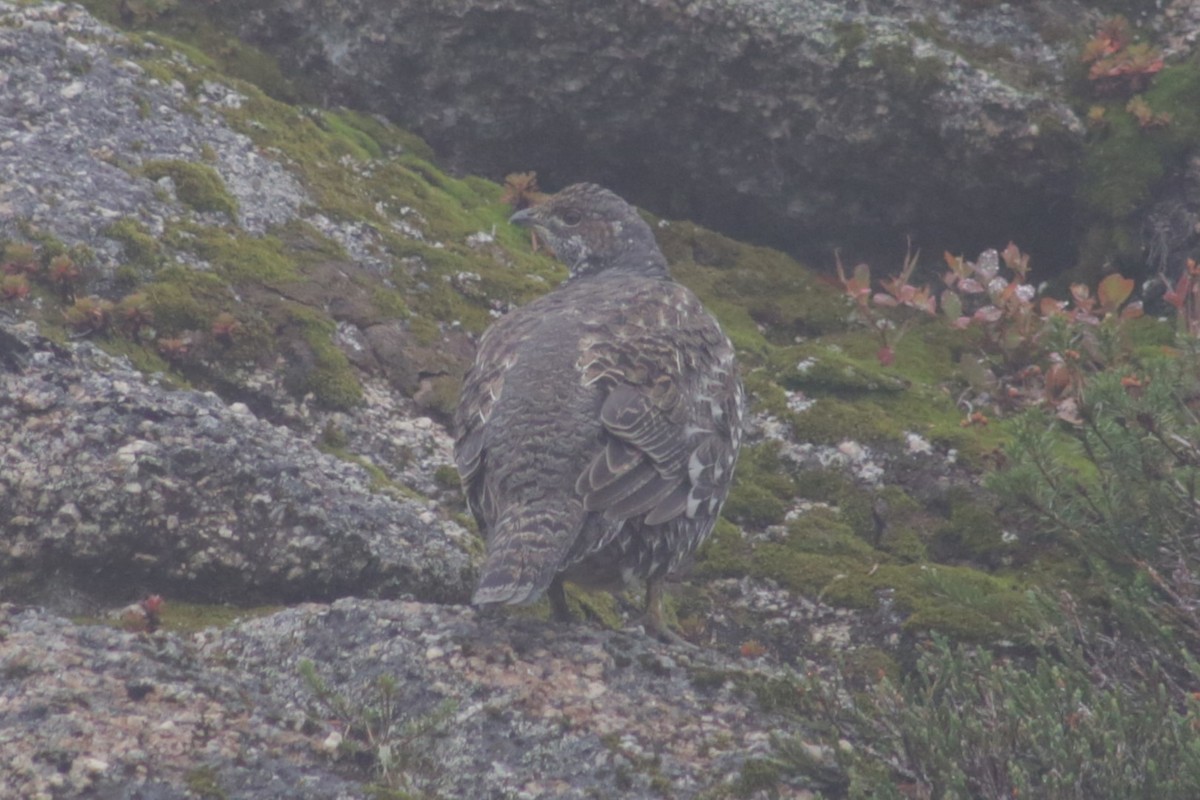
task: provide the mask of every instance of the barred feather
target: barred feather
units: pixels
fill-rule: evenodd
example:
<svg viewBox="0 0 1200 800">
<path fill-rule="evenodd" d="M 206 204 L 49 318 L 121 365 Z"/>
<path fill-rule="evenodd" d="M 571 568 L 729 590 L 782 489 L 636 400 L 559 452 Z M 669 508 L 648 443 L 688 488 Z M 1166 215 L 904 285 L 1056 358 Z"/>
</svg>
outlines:
<svg viewBox="0 0 1200 800">
<path fill-rule="evenodd" d="M 693 293 L 671 280 L 651 231 L 634 209 L 609 191 L 579 183 L 514 216 L 514 223 L 531 226 L 570 268 L 571 276 L 554 291 L 498 320 L 482 337 L 475 364 L 466 377 L 457 411 L 455 456 L 469 504 L 488 543 L 475 604 L 533 602 L 559 577 L 594 586 L 616 586 L 631 577 L 660 580 L 709 535 L 729 489 L 740 444 L 744 399 L 730 342 Z"/>
</svg>

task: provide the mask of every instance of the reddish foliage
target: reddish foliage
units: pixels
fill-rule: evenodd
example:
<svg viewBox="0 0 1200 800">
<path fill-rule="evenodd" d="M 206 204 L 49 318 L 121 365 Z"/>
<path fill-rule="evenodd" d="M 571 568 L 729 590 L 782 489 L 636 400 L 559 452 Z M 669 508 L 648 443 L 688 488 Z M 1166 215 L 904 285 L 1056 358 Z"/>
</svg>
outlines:
<svg viewBox="0 0 1200 800">
<path fill-rule="evenodd" d="M 893 320 L 882 318 L 883 311 L 902 312 L 905 307 L 930 315 L 940 315 L 955 329 L 977 328 L 982 332 L 983 359 L 965 353 L 961 359 L 962 372 L 972 390 L 1002 407 L 1019 407 L 1042 402 L 1050 404 L 1061 419 L 1078 423 L 1077 401 L 1087 373 L 1105 365 L 1112 356 L 1111 340 L 1123 321 L 1142 315 L 1141 302 L 1129 302 L 1136 284 L 1118 274 L 1107 275 L 1093 290 L 1084 284 L 1071 285 L 1069 302 L 1039 296 L 1028 280 L 1031 259 L 1012 242 L 1001 252 L 986 250 L 974 263 L 949 253 L 942 254 L 947 270 L 943 275 L 944 290 L 937 295 L 910 283 L 916 258 L 908 256 L 901 274 L 881 282 L 882 292 L 872 292 L 869 267 L 860 264 L 849 277 L 838 263 L 838 278 L 861 320 L 881 337 L 876 358 L 886 367 L 896 361 L 895 344 L 915 318 L 911 316 L 897 326 Z M 1166 299 L 1178 305 L 1199 291 L 1192 283 L 1200 274 L 1195 266 Z M 987 417 L 974 410 L 963 425 L 986 425 Z"/>
<path fill-rule="evenodd" d="M 1163 69 L 1164 65 L 1161 53 L 1154 46 L 1144 43 L 1131 43 L 1132 37 L 1129 24 L 1125 18 L 1118 16 L 1106 21 L 1095 35 L 1085 46 L 1080 59 L 1089 66 L 1088 77 L 1099 90 L 1104 92 L 1139 91 L 1147 85 L 1151 77 Z"/>
<path fill-rule="evenodd" d="M 523 173 L 512 173 L 505 176 L 504 191 L 501 199 L 511 207 L 515 212 L 543 202 L 547 195 L 540 191 L 537 181 L 537 173 L 532 171 Z"/>
</svg>

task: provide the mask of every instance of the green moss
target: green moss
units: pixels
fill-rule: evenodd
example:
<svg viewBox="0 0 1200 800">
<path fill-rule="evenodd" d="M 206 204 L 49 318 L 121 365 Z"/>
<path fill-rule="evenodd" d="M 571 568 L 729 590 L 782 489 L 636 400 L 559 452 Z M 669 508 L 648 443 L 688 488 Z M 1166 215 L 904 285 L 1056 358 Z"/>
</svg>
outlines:
<svg viewBox="0 0 1200 800">
<path fill-rule="evenodd" d="M 21 233 L 36 245 L 43 266 L 47 266 L 52 259 L 60 255 L 69 254 L 71 249 L 60 239 L 48 231 L 36 228 L 31 225 L 21 225 Z"/>
<path fill-rule="evenodd" d="M 1089 146 L 1084 163 L 1084 176 L 1081 186 L 1084 198 L 1093 211 L 1110 220 L 1123 220 L 1144 202 L 1153 184 L 1163 176 L 1164 165 L 1154 136 L 1142 130 L 1134 118 L 1120 106 L 1112 106 L 1106 115 L 1108 122 L 1108 133 L 1102 139 Z"/>
<path fill-rule="evenodd" d="M 278 237 L 271 235 L 259 237 L 228 229 L 189 225 L 181 225 L 178 229 L 182 236 L 176 239 L 177 246 L 191 251 L 209 262 L 221 277 L 234 283 L 253 285 L 293 280 L 299 275 L 295 260 Z"/>
<path fill-rule="evenodd" d="M 355 123 L 358 118 L 344 112 L 320 111 L 316 119 L 321 127 L 335 135 L 335 141 L 343 148 L 343 152 L 361 161 L 366 161 L 382 157 L 385 152 L 380 143 L 366 131 Z"/>
<path fill-rule="evenodd" d="M 425 141 L 418 136 L 381 120 L 375 116 L 345 108 L 339 108 L 336 112 L 342 121 L 376 144 L 380 150 L 379 155 L 404 153 L 431 163 L 436 159 L 434 152 Z M 477 194 L 485 196 L 496 189 L 495 184 L 477 179 L 477 183 L 472 185 Z M 478 183 L 482 183 L 487 189 L 482 191 Z M 498 193 L 491 200 L 498 199 Z"/>
<path fill-rule="evenodd" d="M 970 561 L 976 563 L 995 564 L 1000 557 L 1012 550 L 1013 545 L 1004 541 L 1004 532 L 996 509 L 989 503 L 962 490 L 950 492 L 947 498 L 950 508 L 949 520 L 939 527 L 933 537 L 932 552 L 941 561 Z"/>
<path fill-rule="evenodd" d="M 700 574 L 715 577 L 740 577 L 748 574 L 750 567 L 751 548 L 738 527 L 723 518 L 718 520 L 711 536 L 700 548 L 697 558 L 697 569 Z"/>
<path fill-rule="evenodd" d="M 856 556 L 830 555 L 795 551 L 784 545 L 766 544 L 757 548 L 752 557 L 752 574 L 773 579 L 786 588 L 799 594 L 854 608 L 874 608 L 876 604 L 873 581 L 856 579 L 871 568 Z"/>
<path fill-rule="evenodd" d="M 909 381 L 874 364 L 850 357 L 838 347 L 822 342 L 779 350 L 774 353 L 771 362 L 777 381 L 786 388 L 843 394 L 854 392 L 901 392 L 909 386 Z"/>
<path fill-rule="evenodd" d="M 605 591 L 590 591 L 568 582 L 564 587 L 569 609 L 576 618 L 595 621 L 609 630 L 619 630 L 625 624 L 616 598 L 612 593 Z M 548 618 L 550 614 L 548 603 L 546 613 Z"/>
<path fill-rule="evenodd" d="M 900 428 L 878 404 L 866 401 L 850 402 L 829 398 L 819 398 L 806 410 L 789 418 L 795 439 L 816 444 L 833 445 L 849 440 L 866 443 L 883 442 L 899 442 L 903 436 Z"/>
<path fill-rule="evenodd" d="M 175 78 L 176 72 L 172 67 L 160 61 L 147 60 L 138 62 L 139 66 L 143 69 L 148 79 L 168 86 Z M 143 113 L 143 107 L 147 116 L 151 108 L 148 103 L 144 106 L 138 103 L 139 113 Z"/>
<path fill-rule="evenodd" d="M 790 590 L 835 604 L 855 608 L 874 609 L 882 592 L 890 593 L 899 611 L 909 614 L 904 624 L 907 629 L 939 631 L 963 640 L 983 642 L 1025 637 L 1036 612 L 1035 605 L 1011 584 L 970 568 L 937 565 L 880 563 L 881 558 L 865 559 L 858 555 L 828 555 L 796 551 L 787 546 L 768 544 L 759 547 L 753 555 L 751 573 L 774 579 Z"/>
<path fill-rule="evenodd" d="M 313 362 L 305 368 L 293 371 L 288 389 L 300 397 L 310 392 L 319 404 L 327 408 L 346 410 L 355 406 L 362 400 L 362 389 L 354 369 L 345 355 L 333 341 L 334 323 L 311 309 L 293 305 L 290 310 L 292 323 L 298 328 L 301 337 L 307 346 Z"/>
<path fill-rule="evenodd" d="M 152 180 L 158 180 L 168 176 L 174 184 L 176 195 L 179 200 L 197 211 L 204 212 L 223 212 L 233 217 L 237 216 L 238 202 L 226 189 L 219 175 L 212 167 L 202 164 L 179 160 L 147 161 L 141 168 L 143 175 Z"/>
<path fill-rule="evenodd" d="M 867 646 L 849 650 L 843 654 L 840 665 L 840 671 L 850 685 L 876 685 L 881 679 L 898 680 L 901 675 L 901 667 L 892 653 L 880 647 L 871 647 Z"/>
<path fill-rule="evenodd" d="M 833 26 L 833 31 L 836 38 L 837 47 L 844 57 L 852 53 L 865 43 L 868 37 L 868 31 L 863 24 L 856 22 L 836 22 Z"/>
<path fill-rule="evenodd" d="M 1124 107 L 1128 98 L 1120 98 L 1104 105 L 1106 127 L 1091 139 L 1087 145 L 1080 185 L 1082 196 L 1093 219 L 1081 247 L 1079 267 L 1083 275 L 1094 276 L 1105 263 L 1141 265 L 1136 217 L 1159 183 L 1180 170 L 1184 160 L 1200 136 L 1200 57 L 1193 56 L 1189 61 L 1169 66 L 1157 75 L 1142 97 L 1152 112 L 1170 114 L 1170 120 L 1164 126 L 1144 129 Z"/>
<path fill-rule="evenodd" d="M 155 267 L 160 261 L 162 256 L 160 247 L 144 225 L 134 218 L 126 217 L 115 222 L 104 231 L 104 235 L 119 242 L 122 246 L 128 264 L 143 268 Z"/>
<path fill-rule="evenodd" d="M 742 481 L 732 489 L 724 509 L 726 516 L 736 523 L 754 528 L 763 528 L 769 525 L 782 523 L 788 507 L 787 503 L 780 500 L 765 489 L 748 481 Z"/>
<path fill-rule="evenodd" d="M 919 562 L 925 560 L 927 551 L 923 528 L 891 522 L 885 528 L 880 538 L 879 549 L 892 555 L 906 562 Z"/>
<path fill-rule="evenodd" d="M 770 374 L 767 370 L 761 368 L 743 372 L 743 381 L 752 409 L 764 411 L 778 418 L 785 418 L 790 413 L 787 404 L 787 395 L 772 379 Z"/>
<path fill-rule="evenodd" d="M 795 552 L 805 552 L 830 556 L 849 556 L 869 560 L 875 556 L 874 548 L 853 530 L 837 510 L 818 506 L 811 509 L 789 522 L 786 546 Z"/>
<path fill-rule="evenodd" d="M 193 4 L 154 0 L 144 6 L 160 8 L 153 13 L 136 15 L 131 19 L 128 12 L 131 4 L 123 0 L 84 0 L 83 4 L 89 11 L 113 25 L 154 28 L 155 32 L 142 34 L 148 39 L 188 54 L 193 62 L 250 83 L 275 98 L 290 102 L 300 102 L 307 94 L 281 71 L 276 60 L 214 24 L 206 9 Z"/>
<path fill-rule="evenodd" d="M 455 489 L 459 487 L 460 483 L 458 472 L 453 466 L 447 465 L 441 465 L 435 471 L 434 476 L 434 480 L 437 485 L 445 489 Z"/>
<path fill-rule="evenodd" d="M 409 321 L 409 331 L 415 338 L 419 344 L 429 346 L 441 340 L 442 334 L 440 327 L 433 321 L 421 316 L 414 316 Z"/>
<path fill-rule="evenodd" d="M 163 385 L 167 388 L 190 388 L 189 382 L 175 373 L 172 368 L 149 343 L 136 343 L 122 337 L 112 337 L 103 341 L 101 346 L 108 354 L 126 356 L 135 368 L 145 374 L 160 374 Z"/>
<path fill-rule="evenodd" d="M 781 777 L 781 770 L 777 763 L 769 760 L 752 758 L 743 763 L 741 770 L 733 789 L 734 796 L 745 798 L 755 796 L 762 792 L 769 792 L 779 785 Z"/>
<path fill-rule="evenodd" d="M 243 608 L 219 605 L 192 604 L 169 600 L 163 604 L 161 614 L 162 629 L 179 633 L 189 633 L 209 628 L 226 628 L 240 621 L 273 614 L 282 609 L 282 606 L 262 606 Z"/>
<path fill-rule="evenodd" d="M 345 443 L 339 442 L 336 434 L 326 436 L 330 431 L 326 428 L 321 442 L 317 445 L 318 449 L 341 460 L 360 466 L 369 474 L 371 480 L 370 487 L 372 491 L 386 493 L 396 493 L 406 499 L 413 499 L 421 497 L 418 493 L 411 489 L 393 481 L 384 470 L 368 459 L 349 450 Z"/>
<path fill-rule="evenodd" d="M 1174 320 L 1162 320 L 1148 315 L 1134 319 L 1122 321 L 1122 327 L 1129 338 L 1129 343 L 1138 355 L 1143 358 L 1161 355 L 1164 348 L 1174 346 L 1175 340 L 1176 326 Z"/>
<path fill-rule="evenodd" d="M 931 516 L 919 503 L 909 496 L 899 486 L 884 486 L 870 497 L 871 519 L 863 523 L 864 527 L 870 525 L 876 546 L 881 550 L 905 562 L 923 561 L 926 556 L 926 533 L 941 521 Z"/>
<path fill-rule="evenodd" d="M 653 225 L 658 241 L 670 263 L 672 274 L 695 291 L 719 319 L 729 336 L 746 356 L 765 356 L 769 345 L 789 345 L 795 337 L 815 335 L 844 328 L 844 304 L 835 290 L 780 251 L 740 243 L 685 222 L 674 222 L 667 225 Z"/>
<path fill-rule="evenodd" d="M 219 311 L 231 300 L 227 286 L 216 275 L 179 266 L 172 266 L 159 271 L 152 282 L 144 286 L 143 290 L 148 300 L 156 328 L 165 334 L 178 334 L 189 330 L 206 329 Z"/>
<path fill-rule="evenodd" d="M 795 497 L 795 486 L 779 459 L 779 444 L 775 442 L 766 442 L 761 444 L 744 448 L 740 457 L 734 484 L 724 509 L 725 515 L 735 522 L 759 528 L 782 523 L 786 512 Z"/>
<path fill-rule="evenodd" d="M 227 800 L 230 796 L 222 786 L 215 768 L 210 766 L 202 766 L 191 770 L 185 776 L 185 783 L 190 793 L 204 800 Z"/>
<path fill-rule="evenodd" d="M 387 319 L 411 319 L 411 312 L 403 294 L 397 290 L 381 286 L 371 288 L 371 300 L 382 316 Z"/>
</svg>

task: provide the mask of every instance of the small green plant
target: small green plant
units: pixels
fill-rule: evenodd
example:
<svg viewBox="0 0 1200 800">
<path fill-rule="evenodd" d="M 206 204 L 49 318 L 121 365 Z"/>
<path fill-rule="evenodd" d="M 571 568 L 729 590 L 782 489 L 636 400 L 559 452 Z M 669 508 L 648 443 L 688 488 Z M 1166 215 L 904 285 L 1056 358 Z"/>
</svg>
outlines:
<svg viewBox="0 0 1200 800">
<path fill-rule="evenodd" d="M 447 699 L 425 715 L 412 718 L 400 709 L 396 678 L 384 674 L 371 683 L 366 701 L 357 701 L 334 689 L 319 675 L 313 662 L 305 659 L 299 666 L 300 675 L 311 694 L 309 713 L 316 720 L 331 722 L 342 734 L 339 751 L 342 756 L 353 760 L 366 759 L 376 773 L 383 789 L 425 793 L 435 782 L 440 771 L 435 752 L 435 739 L 442 735 L 457 706 L 457 702 Z"/>
<path fill-rule="evenodd" d="M 139 342 L 143 331 L 153 323 L 153 316 L 148 297 L 141 292 L 128 295 L 121 300 L 116 307 L 116 315 L 121 329 L 133 342 Z"/>
<path fill-rule="evenodd" d="M 0 281 L 0 299 L 10 301 L 24 299 L 28 294 L 30 290 L 30 285 L 28 280 L 23 274 L 15 274 L 13 275 L 5 275 Z"/>
<path fill-rule="evenodd" d="M 837 263 L 837 273 L 844 290 L 855 304 L 855 313 L 863 323 L 877 332 L 881 343 L 876 356 L 882 365 L 889 366 L 894 362 L 896 346 L 913 324 L 914 318 L 908 317 L 898 327 L 889 319 L 882 316 L 876 309 L 880 307 L 895 308 L 901 306 L 919 310 L 931 315 L 936 314 L 937 302 L 926 287 L 918 289 L 909 283 L 919 255 L 910 250 L 905 257 L 900 274 L 881 282 L 884 292 L 873 292 L 869 265 L 861 263 L 854 268 L 850 277 L 846 275 L 839 256 Z"/>
<path fill-rule="evenodd" d="M 67 324 L 79 336 L 87 336 L 108 333 L 111 324 L 113 312 L 113 304 L 107 300 L 95 297 L 84 297 L 76 300 L 73 305 L 64 311 L 64 318 Z"/>
<path fill-rule="evenodd" d="M 26 243 L 10 242 L 3 249 L 2 256 L 0 256 L 0 271 L 7 275 L 35 275 L 40 269 L 40 260 L 34 246 Z"/>
</svg>

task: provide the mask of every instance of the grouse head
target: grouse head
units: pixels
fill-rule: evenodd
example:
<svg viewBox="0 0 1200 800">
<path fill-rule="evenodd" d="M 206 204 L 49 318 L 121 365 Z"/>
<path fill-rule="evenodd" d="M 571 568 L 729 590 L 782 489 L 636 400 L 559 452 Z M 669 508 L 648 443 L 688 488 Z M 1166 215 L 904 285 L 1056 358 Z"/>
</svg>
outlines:
<svg viewBox="0 0 1200 800">
<path fill-rule="evenodd" d="M 539 236 L 569 268 L 571 278 L 617 269 L 645 275 L 666 276 L 666 262 L 648 225 L 631 206 L 615 194 L 594 184 L 582 183 L 570 186 L 551 196 L 542 203 L 517 212 L 509 219 L 512 223 L 533 228 Z"/>
</svg>

